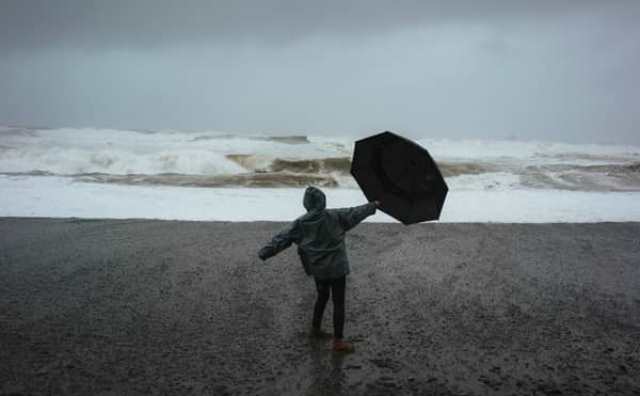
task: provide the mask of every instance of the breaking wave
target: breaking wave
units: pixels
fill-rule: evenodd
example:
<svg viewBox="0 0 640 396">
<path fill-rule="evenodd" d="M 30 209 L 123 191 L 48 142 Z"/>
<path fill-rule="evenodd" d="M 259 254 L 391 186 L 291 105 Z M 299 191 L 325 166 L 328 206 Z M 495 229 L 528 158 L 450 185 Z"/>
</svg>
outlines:
<svg viewBox="0 0 640 396">
<path fill-rule="evenodd" d="M 294 145 L 297 144 L 306 144 L 310 142 L 307 136 L 303 135 L 295 135 L 291 136 L 278 136 L 256 137 L 249 137 L 249 139 L 260 141 L 264 141 L 281 143 Z M 241 139 L 246 137 L 230 134 L 206 134 L 202 135 L 199 135 L 191 139 L 192 142 L 206 141 L 211 140 L 236 139 Z"/>
<path fill-rule="evenodd" d="M 165 185 L 187 187 L 227 187 L 234 186 L 259 188 L 274 187 L 302 187 L 310 185 L 325 187 L 337 187 L 338 183 L 330 176 L 303 174 L 292 174 L 272 172 L 253 173 L 230 175 L 217 175 L 213 176 L 199 175 L 166 174 L 152 175 L 122 175 L 94 174 L 76 175 L 72 177 L 77 181 L 100 183 L 112 183 L 130 185 Z"/>
<path fill-rule="evenodd" d="M 351 160 L 349 157 L 323 158 L 315 159 L 289 159 L 279 158 L 269 159 L 262 156 L 239 154 L 230 154 L 225 157 L 245 168 L 260 172 L 270 171 L 271 172 L 286 172 L 312 174 L 323 174 L 335 172 L 344 175 L 350 174 Z"/>
<path fill-rule="evenodd" d="M 16 177 L 36 177 L 63 176 L 77 182 L 187 186 L 194 187 L 299 187 L 311 184 L 326 187 L 358 188 L 350 174 L 351 158 L 354 139 L 299 135 L 291 136 L 242 135 L 214 132 L 148 131 L 83 129 L 59 129 L 0 127 L 0 174 Z M 640 191 L 640 148 L 623 146 L 574 145 L 551 143 L 496 141 L 457 141 L 424 139 L 418 141 L 430 151 L 451 189 L 515 189 L 520 188 L 595 191 Z"/>
<path fill-rule="evenodd" d="M 528 187 L 542 189 L 557 189 L 579 191 L 640 191 L 640 162 L 622 165 L 597 165 L 579 166 L 561 165 L 529 166 L 525 168 L 520 178 L 523 185 Z"/>
<path fill-rule="evenodd" d="M 443 177 L 452 177 L 466 175 L 479 175 L 479 174 L 496 172 L 500 171 L 499 166 L 482 163 L 460 162 L 461 163 L 449 162 L 444 161 L 439 164 L 439 168 Z"/>
</svg>

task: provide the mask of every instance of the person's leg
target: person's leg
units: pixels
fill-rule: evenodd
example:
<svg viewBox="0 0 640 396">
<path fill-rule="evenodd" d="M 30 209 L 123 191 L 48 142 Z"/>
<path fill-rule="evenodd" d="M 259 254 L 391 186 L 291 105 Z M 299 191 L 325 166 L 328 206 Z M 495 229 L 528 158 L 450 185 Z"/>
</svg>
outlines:
<svg viewBox="0 0 640 396">
<path fill-rule="evenodd" d="M 315 280 L 317 292 L 317 299 L 315 303 L 312 327 L 314 331 L 319 331 L 321 327 L 322 318 L 330 293 L 330 283 L 326 281 L 319 280 L 316 278 Z"/>
<path fill-rule="evenodd" d="M 343 332 L 345 316 L 345 295 L 346 277 L 344 276 L 340 278 L 332 280 L 331 285 L 332 291 L 333 313 L 334 335 L 336 339 L 343 339 Z"/>
<path fill-rule="evenodd" d="M 337 352 L 345 352 L 347 353 L 354 352 L 354 345 L 343 340 L 343 333 L 345 314 L 345 298 L 346 278 L 342 277 L 332 281 L 332 291 L 334 314 L 333 321 L 334 319 L 334 337 L 333 350 Z"/>
</svg>

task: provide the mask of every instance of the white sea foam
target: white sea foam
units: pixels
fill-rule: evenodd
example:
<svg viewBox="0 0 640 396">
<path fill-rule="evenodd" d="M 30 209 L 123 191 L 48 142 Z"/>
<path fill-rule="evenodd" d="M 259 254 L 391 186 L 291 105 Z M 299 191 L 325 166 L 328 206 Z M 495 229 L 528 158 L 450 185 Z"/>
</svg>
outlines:
<svg viewBox="0 0 640 396">
<path fill-rule="evenodd" d="M 329 193 L 337 206 L 361 203 L 363 197 L 349 171 L 354 139 L 349 137 L 305 136 L 274 137 L 263 134 L 248 136 L 213 131 L 195 132 L 173 131 L 137 131 L 94 129 L 44 129 L 0 127 L 0 173 L 2 193 L 2 216 L 33 216 L 125 217 L 236 220 L 285 220 L 298 214 L 299 188 L 307 184 L 333 187 Z M 640 148 L 631 146 L 575 145 L 561 143 L 430 139 L 426 138 L 417 141 L 427 148 L 438 164 L 450 189 L 443 213 L 443 221 L 611 221 L 638 220 L 636 202 L 640 191 Z M 380 215 L 375 220 L 384 222 L 385 216 Z"/>
<path fill-rule="evenodd" d="M 429 150 L 435 157 L 452 160 L 476 160 L 493 161 L 500 160 L 508 162 L 515 160 L 525 160 L 532 163 L 553 163 L 558 164 L 567 163 L 574 164 L 578 162 L 582 165 L 600 164 L 613 162 L 640 161 L 640 147 L 633 146 L 586 144 L 571 144 L 554 142 L 520 141 L 453 140 L 441 139 L 419 139 L 418 142 Z"/>
<path fill-rule="evenodd" d="M 322 158 L 334 156 L 340 152 L 334 147 L 322 144 L 293 144 L 270 140 L 264 137 L 231 136 L 216 132 L 190 133 L 168 131 L 151 133 L 132 131 L 97 129 L 67 129 L 45 130 L 10 129 L 0 132 L 0 173 L 43 171 L 63 175 L 88 173 L 131 174 L 157 174 L 166 173 L 212 175 L 241 173 L 248 170 L 225 157 L 230 154 L 267 155 L 271 158 Z"/>
<path fill-rule="evenodd" d="M 282 188 L 217 188 L 213 189 L 166 186 L 129 186 L 73 182 L 67 178 L 54 177 L 38 178 L 19 176 L 0 176 L 0 216 L 107 218 L 134 218 L 237 221 L 289 221 L 304 213 L 301 201 L 304 189 Z M 494 191 L 476 190 L 452 190 L 449 194 L 442 212 L 441 222 L 567 222 L 640 221 L 640 193 L 609 192 L 605 193 L 546 190 L 498 190 Z M 355 189 L 325 189 L 328 205 L 332 207 L 346 207 L 364 203 L 365 199 L 360 191 Z M 367 220 L 374 222 L 396 222 L 392 218 L 381 212 Z"/>
</svg>

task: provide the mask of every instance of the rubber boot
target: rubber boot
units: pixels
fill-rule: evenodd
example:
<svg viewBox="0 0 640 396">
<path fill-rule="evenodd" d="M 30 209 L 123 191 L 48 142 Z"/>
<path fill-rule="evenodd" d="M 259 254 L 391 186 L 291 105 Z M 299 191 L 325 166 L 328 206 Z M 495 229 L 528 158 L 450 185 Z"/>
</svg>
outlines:
<svg viewBox="0 0 640 396">
<path fill-rule="evenodd" d="M 334 338 L 333 341 L 333 348 L 332 348 L 334 352 L 349 353 L 351 353 L 355 351 L 355 349 L 352 343 L 347 342 L 341 339 Z"/>
</svg>

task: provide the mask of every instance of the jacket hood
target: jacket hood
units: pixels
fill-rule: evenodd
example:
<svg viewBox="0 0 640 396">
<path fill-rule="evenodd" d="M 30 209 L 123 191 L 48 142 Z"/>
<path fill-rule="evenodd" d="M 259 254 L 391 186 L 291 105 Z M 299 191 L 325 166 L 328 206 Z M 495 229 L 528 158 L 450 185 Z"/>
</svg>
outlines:
<svg viewBox="0 0 640 396">
<path fill-rule="evenodd" d="M 310 185 L 306 190 L 304 195 L 303 202 L 304 206 L 307 211 L 319 211 L 325 209 L 326 205 L 326 198 L 324 193 L 319 189 Z"/>
</svg>

